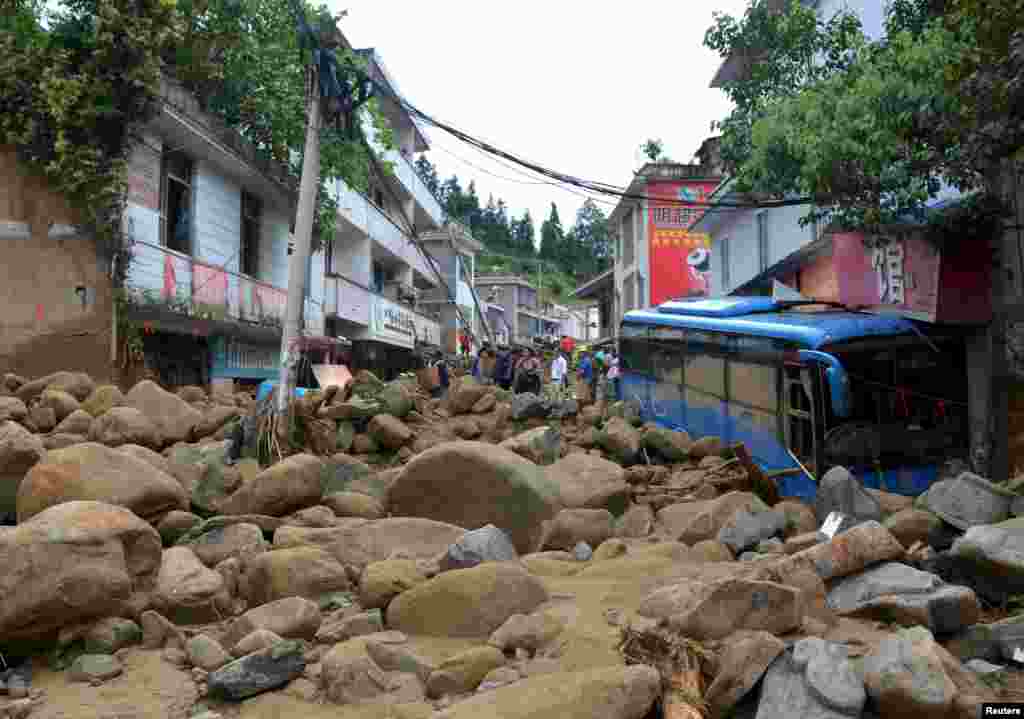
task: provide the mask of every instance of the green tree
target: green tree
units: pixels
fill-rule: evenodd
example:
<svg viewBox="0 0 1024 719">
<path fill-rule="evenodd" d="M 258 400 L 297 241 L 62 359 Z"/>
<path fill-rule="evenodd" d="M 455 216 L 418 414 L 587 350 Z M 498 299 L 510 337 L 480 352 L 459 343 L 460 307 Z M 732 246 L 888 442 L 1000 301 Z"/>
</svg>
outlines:
<svg viewBox="0 0 1024 719">
<path fill-rule="evenodd" d="M 563 250 L 562 246 L 564 238 L 564 232 L 558 214 L 557 206 L 552 202 L 549 217 L 542 223 L 539 255 L 542 259 L 555 261 L 561 258 Z"/>
<path fill-rule="evenodd" d="M 420 155 L 415 164 L 415 168 L 418 174 L 432 194 L 436 197 L 440 197 L 441 184 L 435 167 L 425 155 Z"/>
<path fill-rule="evenodd" d="M 610 246 L 607 219 L 604 213 L 592 199 L 587 199 L 577 213 L 575 224 L 573 229 L 579 254 L 574 258 L 573 272 L 579 280 L 606 270 L 610 265 Z"/>
<path fill-rule="evenodd" d="M 664 151 L 664 145 L 662 140 L 653 138 L 646 141 L 641 146 L 642 153 L 652 162 L 657 162 L 662 158 Z"/>
</svg>

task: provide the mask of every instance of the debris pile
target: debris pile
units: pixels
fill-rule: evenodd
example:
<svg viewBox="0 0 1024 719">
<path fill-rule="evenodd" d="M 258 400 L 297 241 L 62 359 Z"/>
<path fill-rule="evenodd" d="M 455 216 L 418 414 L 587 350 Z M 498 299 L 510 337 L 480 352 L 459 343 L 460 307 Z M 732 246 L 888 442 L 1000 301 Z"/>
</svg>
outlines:
<svg viewBox="0 0 1024 719">
<path fill-rule="evenodd" d="M 755 467 L 745 447 L 643 424 L 635 404 L 551 402 L 458 378 L 444 399 L 431 398 L 407 377 L 386 384 L 364 371 L 343 392 L 333 387 L 293 400 L 287 417 L 274 417 L 272 396 L 257 404 L 251 395 L 212 396 L 193 386 L 172 393 L 145 381 L 125 393 L 70 372 L 30 381 L 7 374 L 0 385 L 0 499 L 12 525 L 0 529 L 0 717 L 102 717 L 192 717 L 327 716 L 348 706 L 360 716 L 464 718 L 594 716 L 641 719 L 660 709 L 665 717 L 874 717 L 927 712 L 949 717 L 976 716 L 980 702 L 1019 699 L 1019 665 L 1024 662 L 1024 619 L 1018 600 L 1024 580 L 1021 484 L 999 487 L 969 473 L 953 472 L 916 500 L 864 488 L 841 466 L 823 476 L 814 505 L 779 497 L 775 478 Z"/>
</svg>

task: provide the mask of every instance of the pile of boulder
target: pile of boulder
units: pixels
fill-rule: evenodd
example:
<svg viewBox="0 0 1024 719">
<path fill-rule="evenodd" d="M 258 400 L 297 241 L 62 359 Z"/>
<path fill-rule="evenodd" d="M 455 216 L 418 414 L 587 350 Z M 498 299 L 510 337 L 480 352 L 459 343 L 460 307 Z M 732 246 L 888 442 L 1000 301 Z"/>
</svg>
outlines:
<svg viewBox="0 0 1024 719">
<path fill-rule="evenodd" d="M 259 415 L 251 396 L 210 397 L 198 387 L 171 392 L 144 381 L 124 394 L 68 372 L 30 382 L 6 376 L 0 401 L 0 497 L 16 523 L 0 529 L 0 717 L 100 717 L 116 703 L 118 716 L 227 717 L 336 714 L 343 706 L 378 717 L 598 717 L 640 719 L 655 711 L 672 679 L 671 656 L 639 662 L 620 647 L 627 634 L 687 642 L 701 658 L 693 705 L 710 716 L 793 717 L 975 716 L 981 702 L 1005 698 L 1024 656 L 1024 618 L 991 611 L 1011 601 L 1024 577 L 1016 491 L 955 470 L 916 500 L 865 488 L 841 466 L 823 476 L 814 504 L 779 498 L 771 480 L 751 470 L 744 448 L 643 424 L 635 405 L 566 406 L 460 379 L 443 400 L 431 399 L 405 381 L 386 383 L 361 372 L 347 391 L 315 392 L 297 401 L 305 432 L 280 461 L 264 466 L 250 443 L 234 462 L 234 431 Z"/>
</svg>

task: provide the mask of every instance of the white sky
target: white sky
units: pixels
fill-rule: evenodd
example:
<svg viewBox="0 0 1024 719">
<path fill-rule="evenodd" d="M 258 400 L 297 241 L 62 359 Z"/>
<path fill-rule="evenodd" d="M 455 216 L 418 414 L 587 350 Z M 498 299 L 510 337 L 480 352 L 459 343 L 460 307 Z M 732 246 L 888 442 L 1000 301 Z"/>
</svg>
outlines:
<svg viewBox="0 0 1024 719">
<path fill-rule="evenodd" d="M 632 2 L 590 3 L 579 0 L 523 0 L 514 4 L 452 0 L 434 3 L 387 0 L 327 0 L 334 11 L 349 10 L 340 27 L 354 47 L 374 47 L 406 99 L 432 117 L 523 158 L 570 175 L 625 187 L 643 161 L 637 159 L 638 148 L 648 137 L 662 138 L 669 157 L 686 163 L 710 133 L 710 122 L 724 117 L 730 107 L 722 92 L 708 87 L 720 60 L 701 44 L 715 9 L 736 15 L 745 9 L 747 0 L 716 0 L 712 2 L 636 0 Z M 426 128 L 432 150 L 427 154 L 443 179 L 457 173 L 464 189 L 473 178 L 483 205 L 491 193 L 505 201 L 514 217 L 529 208 L 538 232 L 554 200 L 564 227 L 570 227 L 583 198 L 550 185 L 520 184 L 531 180 L 437 128 Z M 498 179 L 468 165 L 463 160 L 507 179 Z"/>
</svg>

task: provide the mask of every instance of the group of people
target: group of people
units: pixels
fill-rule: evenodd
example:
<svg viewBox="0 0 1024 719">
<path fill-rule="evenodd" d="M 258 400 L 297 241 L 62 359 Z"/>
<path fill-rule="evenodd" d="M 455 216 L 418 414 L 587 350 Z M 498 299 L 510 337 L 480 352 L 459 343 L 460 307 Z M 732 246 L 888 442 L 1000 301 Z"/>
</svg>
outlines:
<svg viewBox="0 0 1024 719">
<path fill-rule="evenodd" d="M 566 351 L 558 351 L 550 363 L 549 382 L 544 386 L 544 359 L 538 350 L 529 348 L 493 349 L 489 344 L 483 346 L 474 361 L 471 373 L 479 382 L 493 382 L 504 389 L 519 393 L 530 392 L 538 395 L 546 394 L 555 399 L 563 399 L 569 391 L 570 383 L 569 359 Z M 576 368 L 577 388 L 586 388 L 587 398 L 578 391 L 577 398 L 592 401 L 609 394 L 616 399 L 621 399 L 621 373 L 618 356 L 614 350 L 599 351 L 593 353 L 583 352 Z"/>
</svg>

